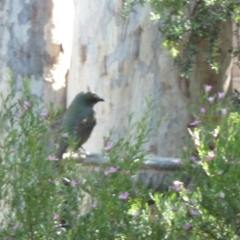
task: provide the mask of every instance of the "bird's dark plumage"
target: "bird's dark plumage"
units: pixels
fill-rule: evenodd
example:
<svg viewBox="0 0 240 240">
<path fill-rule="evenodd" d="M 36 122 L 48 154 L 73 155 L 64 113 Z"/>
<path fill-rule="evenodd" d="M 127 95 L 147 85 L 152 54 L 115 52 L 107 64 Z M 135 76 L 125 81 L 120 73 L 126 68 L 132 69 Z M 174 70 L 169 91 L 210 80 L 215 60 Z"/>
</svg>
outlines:
<svg viewBox="0 0 240 240">
<path fill-rule="evenodd" d="M 80 92 L 74 99 L 65 113 L 63 117 L 61 125 L 61 129 L 63 133 L 67 133 L 73 140 L 73 141 L 77 143 L 75 150 L 80 147 L 87 141 L 90 136 L 93 129 L 96 124 L 95 112 L 94 112 L 93 108 L 96 103 L 100 101 L 105 101 L 94 93 L 90 92 Z M 57 151 L 56 156 L 60 160 L 67 149 L 69 145 L 68 138 L 61 137 Z"/>
</svg>

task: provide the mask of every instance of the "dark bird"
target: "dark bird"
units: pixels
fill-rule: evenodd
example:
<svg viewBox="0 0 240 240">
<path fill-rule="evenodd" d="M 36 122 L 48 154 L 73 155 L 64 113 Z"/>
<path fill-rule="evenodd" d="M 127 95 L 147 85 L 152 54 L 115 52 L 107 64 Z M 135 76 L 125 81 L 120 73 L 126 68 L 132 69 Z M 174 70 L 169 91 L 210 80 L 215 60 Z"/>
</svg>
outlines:
<svg viewBox="0 0 240 240">
<path fill-rule="evenodd" d="M 83 145 L 87 141 L 90 136 L 93 129 L 96 124 L 95 112 L 94 112 L 93 108 L 96 103 L 100 101 L 105 101 L 94 93 L 89 91 L 87 92 L 82 92 L 77 95 L 72 102 L 66 111 L 63 117 L 61 125 L 61 130 L 69 136 L 75 144 L 76 142 L 75 151 Z M 60 160 L 65 152 L 69 146 L 68 137 L 61 136 L 59 143 L 58 149 L 57 150 L 56 157 Z"/>
</svg>

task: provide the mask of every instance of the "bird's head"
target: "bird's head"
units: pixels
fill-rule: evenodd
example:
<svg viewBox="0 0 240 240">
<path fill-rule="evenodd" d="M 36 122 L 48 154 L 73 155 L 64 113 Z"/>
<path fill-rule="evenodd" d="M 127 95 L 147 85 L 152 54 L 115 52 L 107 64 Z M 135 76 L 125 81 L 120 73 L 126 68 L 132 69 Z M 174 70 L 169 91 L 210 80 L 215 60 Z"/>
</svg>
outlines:
<svg viewBox="0 0 240 240">
<path fill-rule="evenodd" d="M 80 93 L 76 96 L 74 101 L 84 103 L 89 106 L 92 106 L 98 102 L 103 101 L 105 100 L 101 98 L 96 94 L 92 92 L 88 91 L 89 92 L 82 92 Z"/>
</svg>

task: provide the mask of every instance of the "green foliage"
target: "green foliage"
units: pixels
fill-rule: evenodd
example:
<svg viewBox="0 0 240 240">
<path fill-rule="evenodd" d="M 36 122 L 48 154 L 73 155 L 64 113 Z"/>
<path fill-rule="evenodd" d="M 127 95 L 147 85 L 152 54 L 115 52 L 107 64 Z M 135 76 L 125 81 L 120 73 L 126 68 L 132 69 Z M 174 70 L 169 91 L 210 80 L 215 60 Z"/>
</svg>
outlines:
<svg viewBox="0 0 240 240">
<path fill-rule="evenodd" d="M 196 127 L 191 131 L 194 142 L 183 148 L 183 168 L 179 175 L 175 175 L 168 192 L 154 192 L 149 189 L 133 184 L 132 179 L 145 159 L 144 145 L 151 134 L 149 114 L 152 106 L 148 104 L 147 111 L 137 123 L 133 121 L 134 115 L 130 116 L 129 122 L 131 131 L 126 129 L 125 137 L 112 142 L 111 134 L 106 139 L 107 145 L 103 150 L 103 156 L 108 159 L 108 163 L 102 163 L 97 171 L 89 169 L 84 165 L 78 164 L 69 157 L 66 161 L 64 173 L 57 172 L 53 166 L 55 147 L 49 148 L 48 143 L 52 136 L 51 125 L 59 117 L 52 106 L 48 110 L 48 116 L 41 108 L 39 102 L 32 97 L 26 81 L 24 94 L 16 100 L 14 90 L 7 97 L 2 99 L 2 110 L 0 114 L 0 129 L 2 137 L 0 143 L 1 152 L 0 185 L 1 189 L 0 194 L 1 223 L 0 234 L 0 239 L 65 239 L 117 239 L 167 239 L 171 240 L 178 239 L 238 239 L 240 234 L 239 229 L 240 225 L 239 216 L 240 209 L 238 201 L 240 192 L 239 176 L 240 114 L 231 110 L 231 105 L 222 92 L 215 96 L 210 96 L 211 87 L 207 86 L 201 102 L 201 112 L 195 113 L 196 121 L 191 125 Z M 182 174 L 192 177 L 193 187 L 187 187 L 181 182 Z M 68 177 L 68 186 L 63 185 L 62 177 Z M 152 198 L 155 202 L 155 206 L 150 206 L 146 203 Z M 198 155 L 192 156 L 194 147 L 198 149 Z"/>
<path fill-rule="evenodd" d="M 1 152 L 0 158 L 1 162 L 0 174 L 1 178 L 0 185 L 1 190 L 0 205 L 1 213 L 0 218 L 1 222 L 0 239 L 85 239 L 126 239 L 133 238 L 144 239 L 151 235 L 151 231 L 148 221 L 148 211 L 145 203 L 149 196 L 149 192 L 140 188 L 135 190 L 131 177 L 135 173 L 144 160 L 145 155 L 143 146 L 150 133 L 148 111 L 137 124 L 133 122 L 134 114 L 129 118 L 131 131 L 127 130 L 125 136 L 114 143 L 113 150 L 110 146 L 104 150 L 104 156 L 109 159 L 108 164 L 101 165 L 100 170 L 95 172 L 87 170 L 69 158 L 64 165 L 65 169 L 62 173 L 57 172 L 54 166 L 56 160 L 54 154 L 56 150 L 50 143 L 49 139 L 54 137 L 51 127 L 57 119 L 59 114 L 50 106 L 47 113 L 41 108 L 41 104 L 30 93 L 27 79 L 24 83 L 23 95 L 16 99 L 13 84 L 9 95 L 1 98 L 2 108 L 0 115 L 0 130 L 2 138 L 0 142 Z M 134 217 L 132 209 L 143 212 L 139 218 Z M 69 178 L 68 187 L 63 184 L 63 177 Z M 71 226 L 67 231 L 66 225 Z M 147 109 L 151 109 L 150 102 Z M 110 137 L 106 140 L 110 141 Z"/>
<path fill-rule="evenodd" d="M 52 119 L 47 119 L 42 116 L 42 111 L 40 108 L 34 109 L 39 105 L 36 100 L 31 99 L 27 81 L 25 81 L 24 96 L 14 101 L 15 93 L 13 88 L 10 94 L 5 98 L 1 97 L 2 107 L 0 115 L 1 147 L 1 168 L 0 172 L 1 178 L 1 200 L 4 211 L 1 211 L 2 225 L 0 234 L 1 238 L 9 236 L 15 236 L 15 233 L 21 239 L 41 239 L 47 233 L 52 235 L 54 225 L 52 220 L 55 209 L 56 209 L 61 198 L 56 198 L 57 189 L 53 181 L 55 176 L 50 162 L 46 160 L 47 156 L 47 144 L 51 135 L 49 131 L 49 123 Z M 45 233 L 41 232 L 44 228 Z"/>
<path fill-rule="evenodd" d="M 188 77 L 191 72 L 192 67 L 194 63 L 194 56 L 199 52 L 198 44 L 203 41 L 206 45 L 204 52 L 204 59 L 214 71 L 219 72 L 219 67 L 221 46 L 223 39 L 227 36 L 223 36 L 220 30 L 222 24 L 232 19 L 239 26 L 240 20 L 239 16 L 240 6 L 240 2 L 233 0 L 202 0 L 194 2 L 187 0 L 146 0 L 139 3 L 143 4 L 150 3 L 152 6 L 151 19 L 154 21 L 160 21 L 161 25 L 161 30 L 165 37 L 163 45 L 169 49 L 176 63 L 180 68 L 183 76 Z M 125 3 L 124 13 L 129 13 L 139 1 L 133 0 L 126 0 Z M 239 59 L 239 47 L 230 49 L 229 52 Z M 181 46 L 181 52 L 179 49 Z"/>
<path fill-rule="evenodd" d="M 239 231 L 240 223 L 238 214 L 240 210 L 238 203 L 240 186 L 238 180 L 240 176 L 239 169 L 239 149 L 240 119 L 239 113 L 235 112 L 231 106 L 231 101 L 222 99 L 222 95 L 214 96 L 215 100 L 214 102 L 207 92 L 203 97 L 202 106 L 205 110 L 201 113 L 196 115 L 200 123 L 196 127 L 193 132 L 193 137 L 195 146 L 198 150 L 198 158 L 191 157 L 191 152 L 185 152 L 185 168 L 189 175 L 194 176 L 194 183 L 198 186 L 196 190 L 187 195 L 195 202 L 194 206 L 200 213 L 197 221 L 192 222 L 195 234 L 200 235 L 200 233 L 204 234 L 207 239 L 239 239 Z"/>
</svg>

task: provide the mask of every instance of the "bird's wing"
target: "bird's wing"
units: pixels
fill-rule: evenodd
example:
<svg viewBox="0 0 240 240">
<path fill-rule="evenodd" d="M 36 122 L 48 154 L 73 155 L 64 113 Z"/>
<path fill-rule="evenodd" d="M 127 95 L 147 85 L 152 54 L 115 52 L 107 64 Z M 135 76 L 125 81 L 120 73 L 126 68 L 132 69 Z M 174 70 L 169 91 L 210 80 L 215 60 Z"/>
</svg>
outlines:
<svg viewBox="0 0 240 240">
<path fill-rule="evenodd" d="M 71 107 L 66 111 L 62 120 L 61 129 L 64 133 L 68 133 L 69 136 L 73 138 L 73 139 L 77 144 L 75 148 L 76 151 L 79 147 L 80 147 L 87 141 L 90 136 L 93 129 L 96 124 L 96 120 L 94 111 L 92 107 L 80 106 L 78 106 L 77 110 L 75 107 Z M 61 159 L 64 152 L 65 152 L 69 145 L 68 140 L 63 138 L 60 138 L 59 145 L 57 153 L 57 158 Z"/>
<path fill-rule="evenodd" d="M 73 107 L 69 107 L 64 114 L 62 120 L 60 129 L 62 133 L 67 133 L 69 136 L 74 137 L 74 133 L 75 127 L 77 124 L 78 119 L 82 117 L 83 109 L 80 108 L 78 111 L 74 108 Z M 59 136 L 58 144 L 58 148 L 56 154 L 57 158 L 62 159 L 63 152 L 64 153 L 67 149 L 69 145 L 68 140 L 68 139 L 61 136 Z M 79 113 L 80 111 L 80 115 Z"/>
<path fill-rule="evenodd" d="M 87 141 L 90 136 L 93 129 L 96 124 L 96 119 L 94 115 L 89 115 L 91 116 L 87 116 L 82 119 L 79 119 L 79 121 L 76 126 L 74 132 L 74 136 L 78 139 L 79 143 L 77 146 L 78 147 L 79 147 Z"/>
</svg>

